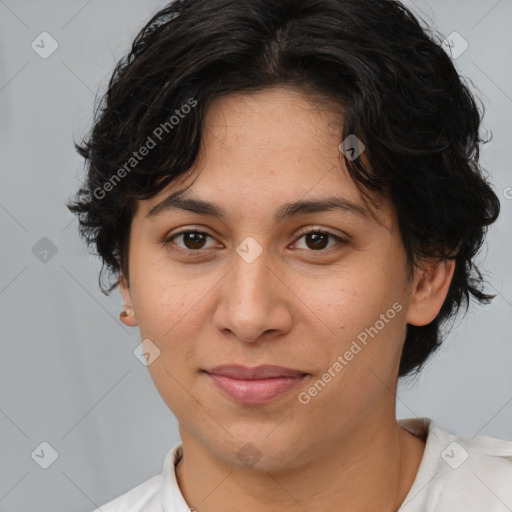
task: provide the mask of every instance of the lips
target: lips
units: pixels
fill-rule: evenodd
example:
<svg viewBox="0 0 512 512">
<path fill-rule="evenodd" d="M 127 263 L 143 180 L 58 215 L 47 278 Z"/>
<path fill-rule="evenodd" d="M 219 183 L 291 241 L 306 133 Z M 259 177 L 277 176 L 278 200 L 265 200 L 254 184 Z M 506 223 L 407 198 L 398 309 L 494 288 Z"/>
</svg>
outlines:
<svg viewBox="0 0 512 512">
<path fill-rule="evenodd" d="M 262 366 L 251 368 L 235 365 L 214 367 L 206 372 L 210 381 L 220 390 L 238 403 L 249 405 L 261 405 L 276 399 L 298 385 L 308 374 L 298 370 L 277 366 Z"/>
<path fill-rule="evenodd" d="M 206 370 L 207 373 L 214 375 L 220 375 L 236 379 L 243 379 L 247 380 L 262 379 L 282 377 L 299 377 L 304 375 L 307 373 L 301 371 L 279 366 L 269 365 L 265 365 L 253 368 L 249 368 L 239 365 L 226 365 L 222 366 L 218 366 L 209 370 Z"/>
</svg>

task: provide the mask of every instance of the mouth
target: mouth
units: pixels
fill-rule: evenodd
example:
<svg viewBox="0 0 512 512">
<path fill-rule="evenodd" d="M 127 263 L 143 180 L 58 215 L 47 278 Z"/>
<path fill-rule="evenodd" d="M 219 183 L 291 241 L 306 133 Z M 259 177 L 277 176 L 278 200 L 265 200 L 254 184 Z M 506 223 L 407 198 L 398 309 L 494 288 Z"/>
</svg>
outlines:
<svg viewBox="0 0 512 512">
<path fill-rule="evenodd" d="M 301 371 L 283 367 L 269 365 L 250 368 L 237 365 L 230 365 L 217 367 L 203 371 L 215 386 L 235 401 L 242 404 L 253 405 L 264 404 L 276 399 L 300 384 L 309 374 Z"/>
</svg>

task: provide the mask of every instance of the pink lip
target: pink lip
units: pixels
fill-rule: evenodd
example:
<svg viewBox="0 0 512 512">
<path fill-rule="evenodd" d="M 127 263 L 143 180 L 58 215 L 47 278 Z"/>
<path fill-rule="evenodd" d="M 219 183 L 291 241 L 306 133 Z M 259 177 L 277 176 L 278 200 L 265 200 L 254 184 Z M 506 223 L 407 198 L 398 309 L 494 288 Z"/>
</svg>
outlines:
<svg viewBox="0 0 512 512">
<path fill-rule="evenodd" d="M 262 366 L 254 368 L 246 368 L 242 366 L 221 366 L 206 371 L 207 375 L 215 385 L 239 403 L 255 405 L 269 402 L 291 389 L 303 380 L 306 374 L 300 371 L 282 367 L 274 366 Z"/>
</svg>

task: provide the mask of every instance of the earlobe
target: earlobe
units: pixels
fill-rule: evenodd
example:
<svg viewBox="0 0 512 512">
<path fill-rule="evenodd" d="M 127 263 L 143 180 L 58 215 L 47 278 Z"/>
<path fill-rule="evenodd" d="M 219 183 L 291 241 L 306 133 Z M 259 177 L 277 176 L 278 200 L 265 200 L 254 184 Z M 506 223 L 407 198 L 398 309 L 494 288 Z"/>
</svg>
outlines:
<svg viewBox="0 0 512 512">
<path fill-rule="evenodd" d="M 433 321 L 438 314 L 444 302 L 448 292 L 455 268 L 455 261 L 446 259 L 427 265 L 424 269 L 420 270 L 418 275 L 415 279 L 412 292 L 406 319 L 407 323 L 418 326 L 426 325 Z"/>
<path fill-rule="evenodd" d="M 125 305 L 119 316 L 121 321 L 128 326 L 133 327 L 138 325 L 135 314 L 132 304 L 129 283 L 127 278 L 121 274 L 119 281 L 119 289 L 123 299 Z"/>
</svg>

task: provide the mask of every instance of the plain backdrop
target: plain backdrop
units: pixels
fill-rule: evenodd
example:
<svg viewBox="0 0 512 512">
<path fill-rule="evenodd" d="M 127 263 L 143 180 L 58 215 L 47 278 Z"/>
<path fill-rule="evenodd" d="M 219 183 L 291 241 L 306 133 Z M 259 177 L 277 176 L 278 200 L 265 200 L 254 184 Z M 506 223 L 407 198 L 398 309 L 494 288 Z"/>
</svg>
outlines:
<svg viewBox="0 0 512 512">
<path fill-rule="evenodd" d="M 0 302 L 2 332 L 0 433 L 1 450 L 0 512 L 88 512 L 160 472 L 165 454 L 179 438 L 176 419 L 161 400 L 144 365 L 133 355 L 140 341 L 138 330 L 125 327 L 118 318 L 122 303 L 118 289 L 109 297 L 102 294 L 96 281 L 101 264 L 79 239 L 76 220 L 64 205 L 74 195 L 83 176 L 83 162 L 73 148 L 73 138 L 79 142 L 91 126 L 95 95 L 103 93 L 116 61 L 126 53 L 139 30 L 166 2 L 153 0 L 76 0 L 28 1 L 0 0 L 0 155 L 2 178 L 0 193 L 1 251 Z M 456 434 L 469 436 L 486 435 L 512 440 L 512 270 L 512 180 L 510 150 L 512 143 L 512 73 L 510 68 L 512 11 L 512 0 L 434 1 L 413 0 L 404 3 L 454 41 L 455 65 L 485 104 L 484 128 L 491 131 L 494 139 L 482 148 L 481 159 L 503 204 L 500 218 L 490 232 L 479 259 L 487 273 L 489 291 L 498 294 L 491 306 L 472 306 L 464 318 L 459 316 L 443 347 L 414 382 L 400 384 L 397 400 L 397 417 L 429 417 Z M 52 50 L 50 36 L 59 46 L 48 58 L 42 58 L 41 53 Z M 54 461 L 46 470 L 40 466 Z"/>
</svg>

